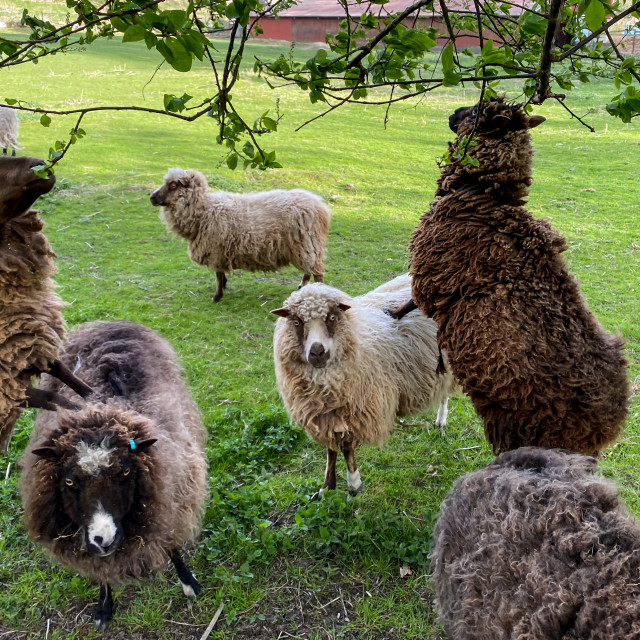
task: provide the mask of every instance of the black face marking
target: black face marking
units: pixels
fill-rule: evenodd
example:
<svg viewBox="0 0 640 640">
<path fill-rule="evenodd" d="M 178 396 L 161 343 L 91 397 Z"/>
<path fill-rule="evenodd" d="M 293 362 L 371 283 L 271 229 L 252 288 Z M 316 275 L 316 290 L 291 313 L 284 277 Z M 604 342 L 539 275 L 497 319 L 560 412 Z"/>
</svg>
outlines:
<svg viewBox="0 0 640 640">
<path fill-rule="evenodd" d="M 293 327 L 295 331 L 299 341 L 302 342 L 304 335 L 304 322 L 300 318 L 300 317 L 296 315 L 291 313 L 287 318 Z"/>
<path fill-rule="evenodd" d="M 329 311 L 325 319 L 325 324 L 328 332 L 330 336 L 333 336 L 335 333 L 337 317 L 337 311 Z"/>
</svg>

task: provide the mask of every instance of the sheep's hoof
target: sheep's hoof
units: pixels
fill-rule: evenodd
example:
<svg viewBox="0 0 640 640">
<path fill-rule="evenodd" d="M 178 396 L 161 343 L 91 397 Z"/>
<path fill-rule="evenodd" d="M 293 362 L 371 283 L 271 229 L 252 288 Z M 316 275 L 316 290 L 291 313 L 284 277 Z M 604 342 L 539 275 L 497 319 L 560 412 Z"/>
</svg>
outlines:
<svg viewBox="0 0 640 640">
<path fill-rule="evenodd" d="M 217 293 L 213 296 L 212 301 L 215 303 L 219 302 L 222 299 L 223 295 L 222 293 Z"/>
<path fill-rule="evenodd" d="M 362 482 L 359 469 L 357 468 L 355 472 L 351 473 L 347 471 L 347 485 L 350 495 L 355 496 L 361 491 L 362 487 Z"/>
<path fill-rule="evenodd" d="M 111 617 L 107 612 L 102 611 L 95 613 L 94 624 L 95 629 L 100 632 L 104 632 L 107 628 Z"/>
<path fill-rule="evenodd" d="M 202 588 L 200 584 L 193 573 L 191 573 L 188 582 L 183 582 L 180 578 L 180 582 L 184 595 L 190 598 L 194 598 L 202 593 Z"/>
</svg>

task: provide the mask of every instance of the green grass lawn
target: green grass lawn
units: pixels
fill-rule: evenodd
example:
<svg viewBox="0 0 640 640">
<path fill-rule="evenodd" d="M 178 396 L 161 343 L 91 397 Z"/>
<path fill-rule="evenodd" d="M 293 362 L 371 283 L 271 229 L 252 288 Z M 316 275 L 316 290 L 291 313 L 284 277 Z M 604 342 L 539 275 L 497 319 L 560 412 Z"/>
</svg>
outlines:
<svg viewBox="0 0 640 640">
<path fill-rule="evenodd" d="M 194 604 L 187 603 L 172 572 L 118 591 L 115 616 L 105 639 L 200 638 L 221 602 L 225 609 L 209 638 L 444 638 L 435 618 L 428 562 L 432 525 L 442 499 L 457 475 L 484 466 L 492 458 L 469 400 L 453 398 L 445 434 L 434 427 L 435 412 L 405 420 L 383 448 L 361 448 L 357 454 L 364 482 L 362 495 L 348 497 L 341 467 L 338 490 L 318 502 L 308 501 L 324 475 L 324 452 L 288 421 L 276 391 L 271 348 L 274 318 L 269 311 L 280 306 L 300 280 L 293 267 L 269 274 L 240 272 L 231 275 L 222 303 L 212 304 L 216 276 L 189 261 L 184 242 L 167 233 L 148 197 L 170 166 L 203 170 L 214 188 L 243 191 L 301 187 L 320 193 L 332 206 L 326 281 L 356 296 L 407 270 L 409 234 L 433 197 L 440 158 L 451 136 L 446 119 L 454 108 L 475 101 L 476 92 L 453 87 L 395 107 L 385 130 L 383 108 L 347 106 L 294 133 L 295 128 L 322 110 L 296 88 L 273 90 L 249 73 L 233 93 L 250 121 L 278 102 L 284 117 L 277 132 L 264 141 L 285 168 L 265 172 L 228 171 L 210 118 L 189 125 L 158 116 L 120 112 L 85 117 L 86 138 L 59 164 L 56 190 L 39 202 L 58 261 L 57 279 L 69 326 L 88 320 L 130 319 L 146 324 L 167 338 L 179 353 L 209 433 L 210 490 L 201 541 L 189 554 L 205 592 Z M 548 119 L 532 133 L 536 154 L 530 209 L 536 216 L 549 216 L 570 242 L 567 257 L 591 308 L 606 328 L 625 337 L 635 389 L 625 436 L 607 451 L 600 467 L 618 483 L 630 509 L 640 517 L 640 327 L 637 302 L 640 289 L 640 125 L 616 122 L 598 107 L 587 118 L 598 130 L 593 135 L 551 102 L 536 110 Z M 17 462 L 29 437 L 35 415 L 25 411 L 7 455 L 0 461 L 0 536 L 0 638 L 91 638 L 96 586 L 56 565 L 24 535 L 17 486 Z M 112 103 L 161 106 L 163 93 L 206 95 L 212 80 L 201 67 L 184 76 L 163 66 L 152 79 L 158 59 L 143 46 L 113 42 L 0 72 L 0 98 L 16 98 L 51 109 Z M 43 157 L 54 140 L 65 137 L 75 120 L 55 116 L 46 130 L 35 115 L 23 115 L 20 136 L 23 153 Z M 614 94 L 605 85 L 587 85 L 571 100 L 580 114 Z M 275 57 L 280 49 L 273 43 L 253 42 L 245 59 L 257 54 Z M 400 567 L 410 567 L 411 574 L 401 578 Z"/>
</svg>

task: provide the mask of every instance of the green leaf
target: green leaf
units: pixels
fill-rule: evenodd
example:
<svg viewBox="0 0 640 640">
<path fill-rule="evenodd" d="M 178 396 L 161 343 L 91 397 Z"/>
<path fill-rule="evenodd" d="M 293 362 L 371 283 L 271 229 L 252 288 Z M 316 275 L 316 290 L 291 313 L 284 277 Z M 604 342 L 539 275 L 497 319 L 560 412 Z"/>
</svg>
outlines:
<svg viewBox="0 0 640 640">
<path fill-rule="evenodd" d="M 249 157 L 253 158 L 255 154 L 255 151 L 253 145 L 248 140 L 243 146 L 243 153 Z"/>
<path fill-rule="evenodd" d="M 48 128 L 51 122 L 51 118 L 48 115 L 44 114 L 40 117 L 40 121 L 41 125 Z"/>
<path fill-rule="evenodd" d="M 263 117 L 262 119 L 262 123 L 265 127 L 271 131 L 276 131 L 277 129 L 277 122 L 271 118 L 269 117 Z"/>
<path fill-rule="evenodd" d="M 233 153 L 228 156 L 227 157 L 226 162 L 229 169 L 233 170 L 237 167 L 238 161 L 238 156 L 234 153 Z"/>
<path fill-rule="evenodd" d="M 12 105 L 17 104 L 18 100 L 15 99 L 5 98 L 5 103 L 8 105 Z"/>
<path fill-rule="evenodd" d="M 454 69 L 454 64 L 453 47 L 451 42 L 442 50 L 441 57 L 441 61 L 443 69 L 445 75 L 453 73 Z"/>
<path fill-rule="evenodd" d="M 147 30 L 142 27 L 138 25 L 130 25 L 126 30 L 123 35 L 122 39 L 122 43 L 139 41 L 146 38 Z"/>
<path fill-rule="evenodd" d="M 455 73 L 444 73 L 443 84 L 445 86 L 454 86 L 458 84 L 462 78 L 461 74 Z"/>
<path fill-rule="evenodd" d="M 129 24 L 120 18 L 118 17 L 114 17 L 110 20 L 111 24 L 117 31 L 124 32 L 129 28 Z"/>
<path fill-rule="evenodd" d="M 601 26 L 606 14 L 606 11 L 604 6 L 600 0 L 590 0 L 586 7 L 585 14 L 585 19 L 588 27 L 592 32 L 596 30 Z"/>
<path fill-rule="evenodd" d="M 541 36 L 545 34 L 548 19 L 525 10 L 520 19 L 520 24 L 523 31 L 528 34 Z"/>
</svg>

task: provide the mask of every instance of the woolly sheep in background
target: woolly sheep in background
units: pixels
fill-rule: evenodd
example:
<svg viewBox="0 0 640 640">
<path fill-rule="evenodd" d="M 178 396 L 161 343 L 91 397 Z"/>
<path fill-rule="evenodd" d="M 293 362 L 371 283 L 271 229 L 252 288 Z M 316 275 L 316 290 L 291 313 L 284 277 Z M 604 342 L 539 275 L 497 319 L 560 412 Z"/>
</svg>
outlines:
<svg viewBox="0 0 640 640">
<path fill-rule="evenodd" d="M 162 186 L 150 195 L 152 205 L 162 207 L 161 212 L 169 230 L 188 241 L 188 251 L 190 259 L 216 272 L 217 289 L 212 301 L 217 302 L 222 298 L 227 281 L 225 274 L 235 269 L 245 269 L 249 271 L 274 271 L 291 263 L 303 272 L 302 287 L 308 283 L 313 274 L 315 281 L 323 281 L 324 270 L 323 259 L 326 249 L 330 215 L 329 209 L 320 197 L 302 189 L 288 191 L 282 190 L 244 194 L 210 191 L 204 175 L 196 170 L 169 169 Z"/>
</svg>

